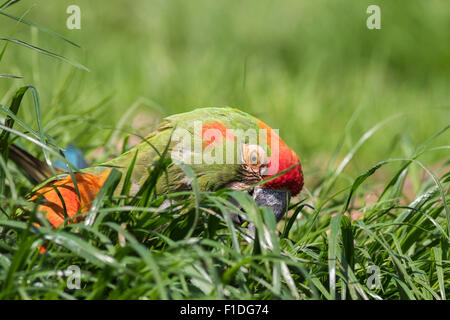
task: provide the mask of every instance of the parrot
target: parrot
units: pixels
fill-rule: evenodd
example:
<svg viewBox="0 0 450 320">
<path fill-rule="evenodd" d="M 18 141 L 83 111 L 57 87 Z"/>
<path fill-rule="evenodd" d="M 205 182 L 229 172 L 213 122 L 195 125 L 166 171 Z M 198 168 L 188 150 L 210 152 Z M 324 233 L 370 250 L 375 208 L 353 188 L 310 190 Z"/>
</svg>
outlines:
<svg viewBox="0 0 450 320">
<path fill-rule="evenodd" d="M 60 168 L 50 169 L 47 163 L 34 157 L 16 145 L 11 144 L 9 152 L 10 159 L 27 172 L 30 177 L 39 184 L 30 193 L 29 201 L 38 203 L 38 211 L 44 213 L 47 220 L 55 227 L 64 225 L 65 215 L 75 223 L 85 219 L 83 213 L 87 212 L 113 168 L 123 173 L 116 191 L 121 190 L 129 167 L 134 163 L 130 180 L 130 195 L 135 195 L 148 177 L 150 168 L 158 161 L 164 152 L 171 161 L 167 168 L 167 178 L 160 178 L 155 186 L 159 196 L 169 192 L 187 191 L 192 189 L 192 179 L 186 175 L 183 166 L 189 166 L 197 179 L 198 186 L 201 191 L 214 191 L 224 188 L 236 190 L 247 190 L 259 206 L 266 206 L 272 209 L 277 221 L 281 219 L 285 213 L 291 197 L 296 195 L 302 190 L 304 182 L 302 167 L 298 155 L 284 143 L 277 130 L 270 128 L 267 124 L 245 112 L 233 107 L 206 107 L 166 117 L 157 128 L 138 144 L 111 160 L 76 171 L 71 174 Z M 72 179 L 75 178 L 78 192 Z"/>
</svg>

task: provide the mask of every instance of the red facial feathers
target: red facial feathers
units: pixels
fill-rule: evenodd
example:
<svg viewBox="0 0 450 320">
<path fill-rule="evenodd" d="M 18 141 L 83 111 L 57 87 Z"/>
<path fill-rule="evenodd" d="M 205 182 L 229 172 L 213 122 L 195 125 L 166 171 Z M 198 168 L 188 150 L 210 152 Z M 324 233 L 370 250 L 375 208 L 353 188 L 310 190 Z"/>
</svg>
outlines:
<svg viewBox="0 0 450 320">
<path fill-rule="evenodd" d="M 271 151 L 271 154 L 269 158 L 269 170 L 270 176 L 272 176 L 287 169 L 293 165 L 293 168 L 279 177 L 264 184 L 263 187 L 272 189 L 289 190 L 292 196 L 294 196 L 302 190 L 304 182 L 302 168 L 298 157 L 294 151 L 288 147 L 274 131 L 267 125 L 259 120 L 258 121 L 258 127 L 267 130 L 267 143 Z M 272 145 L 273 141 L 278 144 L 278 149 Z M 277 162 L 279 166 L 275 166 Z"/>
</svg>

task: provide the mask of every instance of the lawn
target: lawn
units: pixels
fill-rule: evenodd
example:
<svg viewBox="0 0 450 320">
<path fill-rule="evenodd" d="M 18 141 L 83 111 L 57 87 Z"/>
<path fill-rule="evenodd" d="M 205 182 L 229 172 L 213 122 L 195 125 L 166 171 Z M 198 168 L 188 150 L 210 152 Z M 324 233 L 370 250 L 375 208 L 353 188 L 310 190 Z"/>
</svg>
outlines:
<svg viewBox="0 0 450 320">
<path fill-rule="evenodd" d="M 0 299 L 446 299 L 450 293 L 449 210 L 450 165 L 449 148 L 450 11 L 446 0 L 420 1 L 375 1 L 381 7 L 381 30 L 366 28 L 367 8 L 373 1 L 219 1 L 195 0 L 109 1 L 65 0 L 38 2 L 23 0 L 0 3 L 0 109 L 3 129 L 11 126 L 3 119 L 14 119 L 14 127 L 0 136 Z M 92 165 L 119 155 L 153 130 L 165 116 L 208 106 L 234 106 L 255 116 L 280 131 L 280 136 L 300 156 L 305 176 L 305 189 L 292 200 L 287 217 L 277 225 L 271 211 L 258 207 L 248 195 L 227 189 L 214 192 L 191 191 L 174 207 L 158 210 L 164 198 L 154 196 L 157 177 L 163 176 L 167 161 L 162 160 L 152 171 L 152 177 L 136 196 L 113 196 L 120 177 L 111 174 L 88 214 L 98 217 L 92 225 L 71 224 L 55 229 L 36 212 L 36 207 L 25 199 L 34 186 L 4 154 L 11 141 L 44 160 L 46 154 L 52 161 L 61 158 L 58 153 L 73 143 Z M 257 232 L 251 236 L 246 226 L 231 223 L 229 196 L 237 200 L 244 209 L 243 216 L 255 225 Z M 68 30 L 66 7 L 75 3 L 81 8 L 81 30 Z M 74 265 L 81 274 L 79 286 L 68 285 Z M 44 255 L 37 249 L 47 243 Z M 43 226 L 37 229 L 32 222 L 37 221 Z"/>
</svg>

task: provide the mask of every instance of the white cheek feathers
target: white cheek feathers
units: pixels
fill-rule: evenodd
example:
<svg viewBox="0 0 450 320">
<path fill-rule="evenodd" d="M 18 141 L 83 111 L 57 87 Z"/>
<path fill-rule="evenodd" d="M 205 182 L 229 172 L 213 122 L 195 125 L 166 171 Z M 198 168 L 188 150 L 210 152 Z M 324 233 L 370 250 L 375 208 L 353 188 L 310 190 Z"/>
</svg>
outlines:
<svg viewBox="0 0 450 320">
<path fill-rule="evenodd" d="M 263 148 L 257 145 L 254 145 L 244 144 L 243 147 L 242 157 L 243 163 L 249 166 L 260 166 L 267 165 L 267 157 L 266 153 Z"/>
<path fill-rule="evenodd" d="M 244 144 L 242 151 L 242 162 L 245 167 L 249 170 L 261 176 L 266 175 L 268 168 L 268 158 L 266 153 L 262 147 L 257 145 Z"/>
</svg>

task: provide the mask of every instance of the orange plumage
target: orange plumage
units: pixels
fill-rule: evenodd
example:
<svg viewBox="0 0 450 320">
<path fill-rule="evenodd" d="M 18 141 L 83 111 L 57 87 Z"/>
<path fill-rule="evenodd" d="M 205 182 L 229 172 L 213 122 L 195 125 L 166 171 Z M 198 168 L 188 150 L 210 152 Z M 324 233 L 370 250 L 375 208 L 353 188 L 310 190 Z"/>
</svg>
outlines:
<svg viewBox="0 0 450 320">
<path fill-rule="evenodd" d="M 82 220 L 82 213 L 87 211 L 91 208 L 92 203 L 106 179 L 110 171 L 107 171 L 98 176 L 86 173 L 74 173 L 80 197 L 78 197 L 74 183 L 69 175 L 63 179 L 50 182 L 43 187 L 36 191 L 30 199 L 32 201 L 37 199 L 43 196 L 43 201 L 37 210 L 45 213 L 46 217 L 55 228 L 64 223 L 65 211 L 71 222 L 77 222 Z M 60 200 L 64 198 L 64 203 Z M 59 190 L 57 193 L 55 189 Z"/>
</svg>

